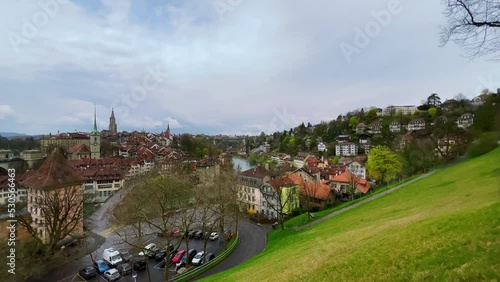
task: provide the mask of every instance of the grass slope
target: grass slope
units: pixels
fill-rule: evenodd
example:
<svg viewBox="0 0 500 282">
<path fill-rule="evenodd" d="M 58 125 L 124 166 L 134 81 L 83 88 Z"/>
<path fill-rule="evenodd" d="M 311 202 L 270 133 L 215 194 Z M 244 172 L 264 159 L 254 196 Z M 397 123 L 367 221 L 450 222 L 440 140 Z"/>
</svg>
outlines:
<svg viewBox="0 0 500 282">
<path fill-rule="evenodd" d="M 242 265 L 207 279 L 207 281 L 417 281 L 425 280 L 456 281 L 500 280 L 500 148 L 486 155 L 458 164 L 376 200 L 302 231 L 277 230 L 269 234 L 269 245 L 265 251 Z"/>
</svg>

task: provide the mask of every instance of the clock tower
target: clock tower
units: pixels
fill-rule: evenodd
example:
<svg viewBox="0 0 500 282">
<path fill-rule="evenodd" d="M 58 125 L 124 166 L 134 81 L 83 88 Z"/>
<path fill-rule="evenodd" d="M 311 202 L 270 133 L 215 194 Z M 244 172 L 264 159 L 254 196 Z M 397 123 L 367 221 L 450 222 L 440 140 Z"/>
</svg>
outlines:
<svg viewBox="0 0 500 282">
<path fill-rule="evenodd" d="M 91 159 L 100 159 L 100 134 L 97 128 L 96 117 L 96 111 L 94 108 L 94 123 L 92 132 L 90 134 L 90 145 Z"/>
</svg>

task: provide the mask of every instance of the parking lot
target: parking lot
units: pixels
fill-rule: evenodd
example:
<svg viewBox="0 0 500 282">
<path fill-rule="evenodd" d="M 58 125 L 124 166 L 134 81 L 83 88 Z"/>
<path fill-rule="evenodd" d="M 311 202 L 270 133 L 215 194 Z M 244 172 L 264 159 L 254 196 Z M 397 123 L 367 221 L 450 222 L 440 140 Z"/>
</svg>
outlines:
<svg viewBox="0 0 500 282">
<path fill-rule="evenodd" d="M 136 281 L 149 281 L 148 272 L 149 271 L 151 277 L 151 281 L 163 281 L 165 269 L 160 267 L 161 265 L 161 260 L 157 260 L 154 258 L 146 258 L 147 264 L 147 269 L 137 272 L 132 272 L 137 274 Z M 204 240 L 200 239 L 193 239 L 195 238 L 189 240 L 189 249 L 194 249 L 198 252 L 203 251 L 207 253 L 214 253 L 216 257 L 224 248 L 224 244 L 216 240 L 214 241 L 208 240 L 206 246 L 206 250 L 204 250 Z M 153 242 L 158 248 L 165 247 L 167 242 L 166 238 L 156 236 L 151 234 L 149 240 L 146 241 L 146 245 Z M 177 247 L 178 244 L 178 250 L 187 250 L 187 245 L 184 238 L 183 240 L 179 237 L 173 240 L 172 244 Z M 131 274 L 126 276 L 115 281 L 135 281 Z M 176 275 L 175 269 L 175 265 L 170 265 L 169 270 L 170 274 L 169 275 L 170 278 Z M 106 281 L 105 277 L 97 277 L 87 281 Z M 128 252 L 133 255 L 137 255 L 139 253 L 124 249 L 118 249 L 122 252 Z M 65 280 L 68 281 L 82 281 L 82 279 L 77 276 L 80 280 Z M 96 258 L 100 259 L 101 257 Z"/>
</svg>

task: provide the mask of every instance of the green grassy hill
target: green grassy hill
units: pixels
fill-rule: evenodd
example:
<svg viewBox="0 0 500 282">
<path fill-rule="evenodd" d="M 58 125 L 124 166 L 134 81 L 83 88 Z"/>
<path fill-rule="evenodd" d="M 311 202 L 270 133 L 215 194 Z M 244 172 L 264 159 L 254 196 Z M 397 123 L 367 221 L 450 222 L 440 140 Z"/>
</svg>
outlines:
<svg viewBox="0 0 500 282">
<path fill-rule="evenodd" d="M 376 200 L 302 231 L 286 230 L 276 230 L 269 235 L 269 245 L 265 251 L 245 264 L 215 276 L 209 277 L 206 281 L 419 281 L 423 280 L 442 281 L 500 281 L 500 148 L 484 156 L 458 164 Z"/>
</svg>

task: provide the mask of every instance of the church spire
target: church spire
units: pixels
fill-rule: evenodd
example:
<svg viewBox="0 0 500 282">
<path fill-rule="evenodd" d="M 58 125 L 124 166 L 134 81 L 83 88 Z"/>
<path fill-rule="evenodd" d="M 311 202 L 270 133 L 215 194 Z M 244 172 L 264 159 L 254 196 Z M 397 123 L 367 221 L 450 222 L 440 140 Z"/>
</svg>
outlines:
<svg viewBox="0 0 500 282">
<path fill-rule="evenodd" d="M 92 134 L 98 134 L 98 132 L 96 120 L 96 105 L 94 105 L 94 122 L 93 129 L 91 133 Z"/>
</svg>

